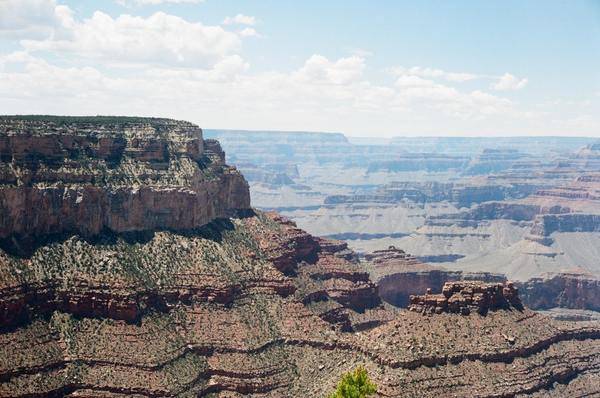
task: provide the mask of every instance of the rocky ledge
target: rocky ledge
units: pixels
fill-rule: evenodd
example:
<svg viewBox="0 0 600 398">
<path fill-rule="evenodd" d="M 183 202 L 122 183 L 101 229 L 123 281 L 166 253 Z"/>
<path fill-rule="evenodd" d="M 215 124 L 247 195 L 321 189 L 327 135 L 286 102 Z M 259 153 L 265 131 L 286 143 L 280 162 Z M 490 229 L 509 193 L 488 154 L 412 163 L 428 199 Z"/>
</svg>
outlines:
<svg viewBox="0 0 600 398">
<path fill-rule="evenodd" d="M 370 280 L 369 274 L 358 261 L 357 255 L 349 249 L 346 243 L 312 236 L 291 221 L 272 212 L 263 214 L 264 219 L 269 220 L 272 228 L 265 228 L 265 224 L 256 218 L 246 220 L 247 224 L 266 258 L 281 272 L 290 277 L 295 289 L 295 297 L 312 311 L 316 315 L 343 331 L 355 331 L 373 327 L 393 318 L 393 314 L 385 309 L 379 296 L 377 285 Z"/>
<path fill-rule="evenodd" d="M 453 313 L 459 313 L 463 315 L 468 315 L 474 312 L 484 315 L 490 311 L 513 308 L 519 310 L 523 310 L 523 306 L 518 295 L 518 289 L 510 282 L 503 284 L 492 284 L 477 282 L 470 282 L 463 281 L 459 282 L 448 282 L 444 284 L 441 294 L 428 294 L 410 297 L 410 303 L 409 310 L 422 313 L 435 314 L 440 314 L 444 312 Z"/>
</svg>

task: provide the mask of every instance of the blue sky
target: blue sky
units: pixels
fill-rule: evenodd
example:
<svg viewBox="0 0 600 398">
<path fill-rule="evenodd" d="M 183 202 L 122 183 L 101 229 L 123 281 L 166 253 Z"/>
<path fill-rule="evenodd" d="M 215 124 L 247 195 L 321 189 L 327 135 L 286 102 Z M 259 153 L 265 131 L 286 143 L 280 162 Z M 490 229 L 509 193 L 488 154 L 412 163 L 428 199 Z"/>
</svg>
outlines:
<svg viewBox="0 0 600 398">
<path fill-rule="evenodd" d="M 600 136 L 600 1 L 434 1 L 412 2 L 390 1 L 328 1 L 132 0 L 76 1 L 58 0 L 2 0 L 0 6 L 0 105 L 6 113 L 140 114 L 189 119 L 206 128 L 227 128 L 338 131 L 357 136 L 435 135 L 577 135 Z"/>
</svg>

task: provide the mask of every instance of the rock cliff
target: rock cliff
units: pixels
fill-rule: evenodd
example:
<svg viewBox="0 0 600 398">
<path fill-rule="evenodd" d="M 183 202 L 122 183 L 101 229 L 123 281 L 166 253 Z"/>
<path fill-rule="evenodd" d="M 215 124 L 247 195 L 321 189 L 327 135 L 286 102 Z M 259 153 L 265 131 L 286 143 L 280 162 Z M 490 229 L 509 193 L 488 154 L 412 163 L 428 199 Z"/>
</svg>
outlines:
<svg viewBox="0 0 600 398">
<path fill-rule="evenodd" d="M 119 118 L 1 117 L 0 122 L 0 239 L 18 252 L 21 240 L 32 241 L 41 236 L 76 233 L 89 238 L 105 230 L 117 233 L 164 229 L 189 229 L 199 227 L 237 210 L 248 209 L 250 205 L 248 185 L 236 170 L 224 165 L 224 154 L 216 141 L 204 143 L 201 129 L 191 123 L 163 119 Z"/>
<path fill-rule="evenodd" d="M 536 217 L 534 224 L 531 230 L 532 235 L 549 236 L 555 232 L 600 232 L 600 214 L 589 214 L 572 213 L 568 214 L 560 214 L 544 215 Z"/>
<path fill-rule="evenodd" d="M 525 197 L 539 190 L 540 186 L 535 184 L 476 185 L 432 182 L 414 182 L 392 182 L 379 188 L 373 193 L 357 195 L 332 195 L 325 198 L 324 203 L 330 205 L 334 204 L 377 203 L 385 203 L 392 204 L 407 200 L 416 203 L 432 203 L 446 201 L 453 203 L 459 208 L 465 207 L 489 201 L 498 201 Z"/>
<path fill-rule="evenodd" d="M 528 307 L 535 309 L 548 309 L 557 307 L 573 309 L 600 311 L 600 279 L 584 274 L 561 273 L 557 274 L 553 274 L 540 278 L 533 278 L 525 282 L 519 283 L 520 290 L 523 301 Z"/>
<path fill-rule="evenodd" d="M 441 293 L 443 286 L 447 282 L 477 280 L 477 281 L 501 283 L 507 281 L 504 275 L 489 273 L 466 272 L 449 270 L 439 266 L 433 266 L 422 262 L 401 250 L 392 246 L 386 250 L 379 250 L 365 255 L 365 265 L 372 269 L 372 278 L 377 284 L 380 297 L 386 302 L 400 308 L 408 307 L 411 295 L 421 295 L 427 292 L 434 293 Z"/>
</svg>

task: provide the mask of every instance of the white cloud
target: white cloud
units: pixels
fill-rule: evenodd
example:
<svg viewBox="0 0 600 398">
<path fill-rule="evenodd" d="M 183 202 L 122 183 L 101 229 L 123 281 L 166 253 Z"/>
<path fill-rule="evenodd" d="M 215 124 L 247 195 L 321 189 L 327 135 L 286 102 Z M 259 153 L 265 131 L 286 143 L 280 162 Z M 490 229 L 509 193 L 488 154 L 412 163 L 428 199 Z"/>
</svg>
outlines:
<svg viewBox="0 0 600 398">
<path fill-rule="evenodd" d="M 421 78 L 417 76 L 411 75 L 401 75 L 396 81 L 396 86 L 401 87 L 407 87 L 430 86 L 434 86 L 435 82 L 431 80 Z"/>
<path fill-rule="evenodd" d="M 412 81 L 417 82 L 417 79 L 410 79 L 409 77 L 421 78 L 431 79 L 444 80 L 448 82 L 459 83 L 480 79 L 490 79 L 496 81 L 489 86 L 493 89 L 499 91 L 518 90 L 524 87 L 528 82 L 527 78 L 520 79 L 509 73 L 499 76 L 483 74 L 477 74 L 462 72 L 450 72 L 440 69 L 416 66 L 408 68 L 399 66 L 388 69 L 391 74 L 404 80 L 408 85 Z M 403 83 L 399 80 L 398 85 Z"/>
<path fill-rule="evenodd" d="M 408 125 L 417 130 L 419 126 L 459 120 L 467 124 L 499 115 L 518 115 L 510 101 L 481 91 L 461 92 L 454 88 L 413 77 L 391 86 L 373 84 L 363 77 L 364 59 L 353 57 L 331 60 L 319 55 L 313 55 L 298 69 L 289 73 L 275 72 L 248 74 L 249 66 L 238 54 L 226 57 L 209 69 L 155 67 L 150 69 L 140 67 L 140 73 L 122 77 L 110 76 L 93 67 L 57 67 L 23 52 L 19 52 L 0 57 L 0 80 L 7 83 L 0 88 L 0 107 L 11 112 L 18 112 L 19 107 L 27 107 L 27 112 L 64 113 L 66 108 L 73 113 L 133 114 L 167 116 L 193 120 L 205 126 L 228 126 L 234 113 L 237 127 L 257 128 L 260 123 L 291 129 L 325 129 L 329 126 L 336 129 L 361 125 L 365 128 L 378 129 L 384 124 L 391 129 L 395 123 Z"/>
<path fill-rule="evenodd" d="M 246 27 L 240 31 L 239 32 L 240 36 L 245 37 L 260 37 L 260 34 L 253 28 Z"/>
<path fill-rule="evenodd" d="M 492 88 L 499 91 L 516 90 L 523 88 L 528 83 L 528 79 L 524 78 L 520 79 L 509 73 L 505 73 L 505 74 L 498 78 L 497 82 L 491 85 Z"/>
<path fill-rule="evenodd" d="M 253 26 L 257 23 L 256 18 L 253 16 L 249 16 L 241 14 L 237 14 L 237 15 L 233 17 L 229 17 L 229 16 L 224 19 L 223 24 L 228 25 L 237 24 Z"/>
<path fill-rule="evenodd" d="M 359 134 L 427 134 L 431 135 L 462 134 L 480 135 L 492 132 L 499 134 L 527 134 L 533 131 L 548 134 L 565 132 L 566 125 L 548 117 L 540 118 L 530 112 L 520 111 L 510 100 L 479 90 L 466 92 L 443 84 L 412 80 L 412 84 L 375 84 L 364 77 L 364 60 L 351 58 L 331 59 L 316 55 L 309 58 L 296 71 L 251 73 L 247 62 L 235 54 L 224 57 L 210 69 L 138 66 L 137 72 L 118 76 L 101 66 L 58 66 L 22 51 L 0 56 L 0 107 L 4 113 L 107 114 L 121 114 L 171 117 L 190 120 L 204 127 L 219 127 L 261 129 L 333 130 Z M 573 134 L 598 135 L 595 120 L 581 119 L 574 113 L 562 120 L 571 120 Z"/>
<path fill-rule="evenodd" d="M 140 6 L 149 5 L 172 4 L 195 4 L 204 2 L 204 0 L 116 0 L 117 3 L 126 6 L 130 6 L 135 5 Z"/>
<path fill-rule="evenodd" d="M 401 67 L 395 67 L 390 69 L 391 73 L 395 75 L 409 75 L 428 78 L 439 78 L 453 82 L 463 82 L 480 78 L 483 76 L 470 73 L 460 72 L 448 72 L 440 69 L 416 67 L 407 68 Z"/>
<path fill-rule="evenodd" d="M 238 79 L 241 74 L 249 68 L 249 64 L 238 55 L 232 55 L 224 59 L 218 63 L 211 69 L 207 70 L 197 69 L 177 69 L 177 70 L 161 68 L 154 68 L 145 72 L 145 77 L 153 79 L 154 78 L 165 79 L 165 78 L 183 81 L 204 81 L 214 83 L 231 83 Z"/>
<path fill-rule="evenodd" d="M 173 117 L 198 122 L 201 126 L 317 130 L 333 130 L 366 134 L 386 132 L 390 135 L 402 133 L 443 135 L 448 133 L 480 135 L 490 131 L 490 126 L 503 133 L 525 133 L 538 115 L 501 96 L 487 92 L 490 79 L 494 79 L 493 89 L 521 89 L 528 81 L 509 74 L 499 76 L 445 71 L 441 69 L 418 67 L 392 69 L 394 79 L 387 82 L 367 71 L 366 52 L 354 51 L 352 56 L 337 59 L 315 54 L 300 62 L 296 69 L 254 72 L 239 53 L 244 37 L 259 36 L 254 28 L 255 18 L 241 15 L 231 18 L 231 23 L 241 24 L 230 31 L 224 26 L 208 26 L 161 12 L 145 17 L 126 15 L 114 17 L 98 11 L 86 19 L 76 19 L 68 7 L 56 4 L 56 0 L 0 0 L 0 35 L 20 37 L 20 50 L 0 56 L 0 108 L 4 113 L 123 114 Z M 595 119 L 582 118 L 574 111 L 565 118 L 580 135 L 593 130 Z M 553 126 L 564 128 L 554 117 Z M 546 127 L 546 116 L 538 125 Z M 542 131 L 547 134 L 557 131 L 549 129 Z M 474 80 L 470 85 L 458 84 Z M 147 3 L 160 0 L 139 0 Z"/>
<path fill-rule="evenodd" d="M 72 21 L 72 12 L 67 6 L 57 5 L 55 0 L 0 0 L 0 37 L 19 38 L 45 38 L 64 25 L 69 25 Z"/>
<path fill-rule="evenodd" d="M 114 18 L 97 10 L 91 18 L 72 24 L 67 35 L 50 37 L 44 40 L 22 40 L 22 46 L 29 51 L 51 51 L 62 54 L 70 54 L 77 57 L 102 59 L 115 63 L 147 63 L 205 68 L 210 67 L 235 51 L 242 45 L 236 33 L 229 32 L 218 26 L 206 26 L 199 23 L 193 23 L 176 16 L 158 12 L 146 18 L 124 15 Z"/>
<path fill-rule="evenodd" d="M 472 118 L 480 118 L 485 115 L 498 114 L 504 112 L 511 112 L 512 106 L 511 101 L 477 90 L 470 92 L 463 92 L 451 86 L 432 80 L 438 78 L 454 83 L 461 82 L 479 77 L 479 75 L 446 72 L 439 69 L 415 67 L 411 68 L 404 68 L 400 67 L 391 69 L 392 74 L 397 76 L 394 86 L 398 89 L 398 98 L 408 107 L 414 109 L 432 109 L 461 119 Z"/>
<path fill-rule="evenodd" d="M 306 61 L 303 67 L 293 74 L 297 79 L 308 82 L 317 83 L 340 84 L 348 84 L 360 78 L 365 67 L 364 58 L 354 56 L 343 58 L 333 62 L 323 56 L 315 54 Z"/>
</svg>

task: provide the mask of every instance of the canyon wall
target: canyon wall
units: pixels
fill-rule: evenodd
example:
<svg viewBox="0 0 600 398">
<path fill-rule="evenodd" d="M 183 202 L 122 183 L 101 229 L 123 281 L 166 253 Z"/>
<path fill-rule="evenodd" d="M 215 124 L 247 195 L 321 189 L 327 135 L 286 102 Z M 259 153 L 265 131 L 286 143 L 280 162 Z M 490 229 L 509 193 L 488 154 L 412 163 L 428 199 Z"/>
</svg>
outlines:
<svg viewBox="0 0 600 398">
<path fill-rule="evenodd" d="M 2 117 L 0 123 L 0 239 L 10 242 L 13 238 L 24 239 L 54 234 L 77 233 L 86 236 L 94 236 L 106 229 L 115 233 L 162 229 L 188 229 L 200 227 L 215 219 L 250 207 L 249 187 L 239 172 L 224 164 L 224 154 L 216 141 L 205 144 L 201 129 L 190 123 L 163 119 L 63 118 L 18 118 Z"/>
<path fill-rule="evenodd" d="M 434 293 L 441 293 L 445 282 L 462 281 L 479 281 L 504 283 L 506 279 L 505 275 L 482 272 L 466 272 L 450 270 L 444 268 L 423 263 L 416 258 L 392 246 L 385 250 L 378 250 L 364 255 L 365 267 L 372 269 L 372 277 L 377 284 L 380 297 L 386 302 L 400 308 L 408 307 L 411 295 L 421 295 L 427 292 Z"/>
<path fill-rule="evenodd" d="M 531 234 L 542 236 L 549 236 L 555 232 L 600 232 L 600 214 L 589 214 L 572 213 L 568 214 L 547 214 L 536 217 L 535 222 L 531 230 Z"/>
<path fill-rule="evenodd" d="M 549 309 L 557 307 L 572 309 L 589 310 L 600 311 L 600 280 L 589 275 L 562 273 L 539 278 L 533 278 L 527 281 L 518 284 L 523 302 L 529 307 L 535 309 Z"/>
</svg>

